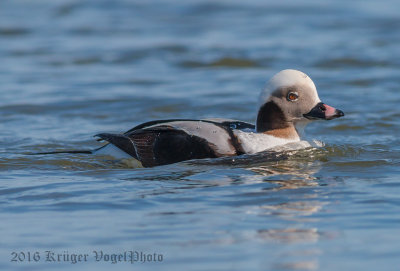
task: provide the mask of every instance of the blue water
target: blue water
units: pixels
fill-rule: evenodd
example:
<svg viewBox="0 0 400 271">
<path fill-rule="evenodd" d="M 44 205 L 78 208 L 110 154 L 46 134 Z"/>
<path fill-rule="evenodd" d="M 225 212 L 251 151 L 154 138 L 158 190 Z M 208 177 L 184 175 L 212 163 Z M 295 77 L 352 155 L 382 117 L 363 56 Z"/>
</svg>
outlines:
<svg viewBox="0 0 400 271">
<path fill-rule="evenodd" d="M 395 0 L 369 1 L 158 1 L 97 1 L 2 0 L 0 6 L 0 270 L 7 270 L 204 270 L 400 270 L 400 172 L 399 105 L 400 67 L 400 4 Z M 271 159 L 267 154 L 241 158 L 234 161 L 223 159 L 188 162 L 147 169 L 132 169 L 128 164 L 108 158 L 76 154 L 30 156 L 31 152 L 71 149 L 90 149 L 102 145 L 91 136 L 101 132 L 122 132 L 142 122 L 154 119 L 224 117 L 253 122 L 255 118 L 257 97 L 264 83 L 275 73 L 284 68 L 299 69 L 309 74 L 316 84 L 322 101 L 345 111 L 345 118 L 310 125 L 307 130 L 309 137 L 325 142 L 325 147 L 298 151 L 283 159 Z M 97 261 L 93 251 L 114 254 L 137 251 L 161 260 L 141 263 Z M 72 263 L 68 260 L 46 261 L 46 251 L 57 254 L 88 254 L 87 261 Z"/>
</svg>

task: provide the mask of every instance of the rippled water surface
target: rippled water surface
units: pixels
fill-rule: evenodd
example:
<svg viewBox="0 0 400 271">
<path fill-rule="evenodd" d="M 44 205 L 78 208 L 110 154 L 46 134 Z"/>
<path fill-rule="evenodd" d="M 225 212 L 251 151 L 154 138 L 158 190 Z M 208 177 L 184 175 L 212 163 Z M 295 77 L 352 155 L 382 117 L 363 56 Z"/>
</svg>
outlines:
<svg viewBox="0 0 400 271">
<path fill-rule="evenodd" d="M 0 221 L 0 270 L 51 270 L 55 268 L 91 270 L 399 270 L 400 228 L 400 128 L 399 94 L 400 78 L 400 4 L 395 0 L 375 1 L 132 1 L 2 0 L 0 4 Z M 224 117 L 253 122 L 255 118 L 257 96 L 265 81 L 276 72 L 286 68 L 296 68 L 308 73 L 315 82 L 322 100 L 343 110 L 346 118 L 312 124 L 306 129 L 310 138 L 325 142 L 325 147 L 275 155 L 269 153 L 234 159 L 192 161 L 148 169 L 132 169 L 126 163 L 108 158 L 76 154 L 30 156 L 31 152 L 71 149 L 90 149 L 102 145 L 91 137 L 100 132 L 122 132 L 144 121 L 155 119 Z M 141 263 L 95 261 L 92 250 L 111 254 L 134 250 L 162 255 L 162 261 Z M 67 261 L 46 262 L 45 250 L 57 253 L 88 253 L 88 261 L 72 264 Z M 40 253 L 40 261 L 12 262 L 12 252 Z"/>
</svg>

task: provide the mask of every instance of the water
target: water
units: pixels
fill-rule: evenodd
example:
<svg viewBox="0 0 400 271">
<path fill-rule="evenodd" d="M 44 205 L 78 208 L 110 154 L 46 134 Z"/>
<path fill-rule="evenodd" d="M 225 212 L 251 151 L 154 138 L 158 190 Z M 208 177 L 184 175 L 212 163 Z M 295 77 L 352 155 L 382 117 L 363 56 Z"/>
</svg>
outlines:
<svg viewBox="0 0 400 271">
<path fill-rule="evenodd" d="M 273 270 L 399 270 L 400 216 L 400 143 L 399 136 L 400 35 L 399 5 L 397 1 L 226 1 L 49 1 L 2 0 L 0 4 L 0 139 L 0 234 L 0 270 L 46 270 L 78 268 L 84 270 Z M 325 148 L 301 150 L 275 160 L 266 155 L 238 158 L 234 162 L 222 159 L 188 162 L 148 169 L 132 169 L 126 164 L 101 157 L 78 155 L 28 156 L 30 152 L 70 149 L 90 149 L 101 145 L 92 136 L 100 132 L 122 132 L 142 122 L 154 119 L 224 117 L 254 122 L 258 93 L 267 79 L 276 72 L 286 68 L 296 68 L 308 73 L 315 82 L 323 101 L 344 111 L 346 118 L 312 124 L 307 130 L 311 138 L 325 142 Z M 133 251 L 162 255 L 162 261 L 139 263 L 95 261 L 93 250 L 111 254 Z M 46 262 L 46 251 L 63 254 L 90 254 L 86 262 Z M 12 261 L 14 252 L 39 253 L 39 261 Z"/>
</svg>

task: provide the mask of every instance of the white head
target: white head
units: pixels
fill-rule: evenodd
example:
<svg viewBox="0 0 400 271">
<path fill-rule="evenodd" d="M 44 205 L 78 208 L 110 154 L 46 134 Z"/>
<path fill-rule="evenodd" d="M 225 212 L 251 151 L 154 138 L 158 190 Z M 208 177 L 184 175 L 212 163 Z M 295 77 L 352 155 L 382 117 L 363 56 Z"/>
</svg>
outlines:
<svg viewBox="0 0 400 271">
<path fill-rule="evenodd" d="M 276 74 L 268 81 L 260 95 L 259 100 L 259 106 L 256 127 L 258 132 L 265 132 L 277 129 L 282 129 L 295 126 L 295 124 L 300 122 L 304 123 L 306 120 L 323 119 L 327 120 L 343 116 L 343 112 L 327 105 L 322 103 L 318 95 L 315 85 L 309 76 L 300 71 L 288 69 L 283 70 Z"/>
</svg>

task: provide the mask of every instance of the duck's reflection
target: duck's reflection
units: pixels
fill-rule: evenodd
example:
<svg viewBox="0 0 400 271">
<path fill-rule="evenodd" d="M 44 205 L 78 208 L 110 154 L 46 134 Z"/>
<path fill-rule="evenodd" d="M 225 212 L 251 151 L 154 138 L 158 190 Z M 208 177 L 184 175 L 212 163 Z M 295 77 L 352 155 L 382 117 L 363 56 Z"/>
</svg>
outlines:
<svg viewBox="0 0 400 271">
<path fill-rule="evenodd" d="M 279 263 L 275 265 L 274 266 L 274 270 L 315 270 L 319 269 L 319 266 L 318 261 L 314 260 L 310 260 L 312 261 L 303 261 L 293 262 Z"/>
<path fill-rule="evenodd" d="M 278 241 L 284 243 L 302 243 L 306 242 L 308 243 L 313 242 L 317 242 L 320 236 L 317 229 L 315 228 L 302 229 L 298 228 L 287 228 L 285 229 L 261 229 L 257 231 L 257 237 L 261 238 L 265 240 L 269 240 Z"/>
<path fill-rule="evenodd" d="M 158 197 L 162 194 L 174 194 L 173 198 L 168 197 L 168 202 L 172 204 L 179 199 L 179 204 L 186 203 L 191 206 L 193 199 L 186 195 L 195 195 L 194 199 L 204 204 L 206 213 L 220 210 L 217 206 L 227 214 L 226 218 L 218 214 L 218 218 L 211 217 L 221 222 L 224 226 L 215 239 L 199 240 L 190 240 L 190 246 L 194 242 L 223 244 L 228 245 L 244 242 L 261 242 L 268 250 L 272 247 L 275 252 L 271 261 L 271 255 L 266 255 L 266 264 L 274 270 L 314 270 L 319 268 L 319 256 L 322 252 L 320 245 L 321 240 L 336 238 L 330 232 L 320 228 L 322 215 L 330 200 L 324 196 L 324 187 L 321 186 L 318 174 L 322 167 L 321 158 L 322 150 L 309 149 L 291 153 L 266 153 L 249 157 L 214 159 L 187 162 L 169 166 L 158 169 L 157 180 L 162 177 L 169 182 L 144 193 L 143 197 Z M 177 211 L 160 212 L 153 215 L 182 215 Z M 155 175 L 153 171 L 143 170 L 143 175 L 151 177 Z M 230 214 L 244 220 L 235 220 L 233 227 Z M 190 189 L 196 189 L 195 193 L 188 193 Z M 193 211 L 190 215 L 196 215 L 198 211 Z"/>
<path fill-rule="evenodd" d="M 321 165 L 318 161 L 311 159 L 307 160 L 294 158 L 292 159 L 283 160 L 264 165 L 248 168 L 251 171 L 262 177 L 263 182 L 271 183 L 275 184 L 274 188 L 265 189 L 268 194 L 264 195 L 271 197 L 271 190 L 275 192 L 273 194 L 278 200 L 258 205 L 256 212 L 253 208 L 253 213 L 259 216 L 265 217 L 266 223 L 255 232 L 255 238 L 260 241 L 274 243 L 284 248 L 279 250 L 276 260 L 272 265 L 273 269 L 278 270 L 315 270 L 319 268 L 319 256 L 322 252 L 319 247 L 315 247 L 323 237 L 333 237 L 328 233 L 323 233 L 318 228 L 319 217 L 318 213 L 322 211 L 328 202 L 321 196 L 318 188 L 320 185 L 316 176 L 321 169 Z M 279 223 L 274 226 L 266 226 L 271 219 L 273 217 L 272 221 L 283 220 L 283 223 Z"/>
<path fill-rule="evenodd" d="M 320 202 L 312 201 L 296 201 L 294 202 L 287 202 L 279 204 L 273 205 L 264 205 L 260 206 L 261 211 L 260 214 L 263 215 L 273 215 L 281 217 L 283 219 L 295 221 L 300 222 L 315 222 L 319 220 L 315 218 L 306 218 L 322 209 L 324 203 Z"/>
</svg>

